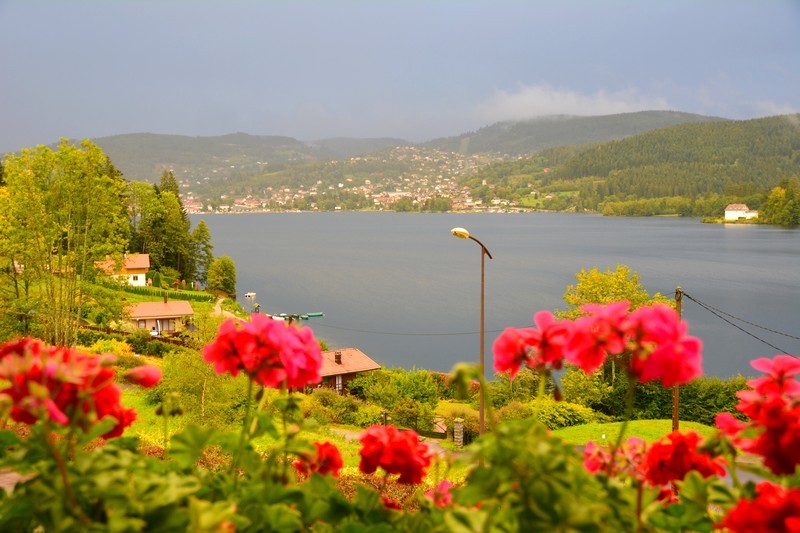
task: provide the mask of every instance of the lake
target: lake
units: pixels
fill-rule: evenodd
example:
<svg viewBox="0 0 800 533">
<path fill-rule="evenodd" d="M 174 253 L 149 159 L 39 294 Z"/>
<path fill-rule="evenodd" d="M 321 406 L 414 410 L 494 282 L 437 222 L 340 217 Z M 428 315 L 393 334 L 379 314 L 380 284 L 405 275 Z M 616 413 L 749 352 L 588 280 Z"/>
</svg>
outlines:
<svg viewBox="0 0 800 533">
<path fill-rule="evenodd" d="M 452 237 L 450 228 L 463 226 L 486 245 L 494 259 L 486 259 L 486 375 L 492 375 L 491 343 L 504 328 L 529 326 L 536 311 L 566 307 L 561 296 L 581 269 L 612 269 L 623 263 L 639 274 L 646 290 L 673 297 L 677 286 L 696 300 L 716 310 L 717 315 L 686 297 L 682 307 L 691 333 L 704 339 L 704 374 L 717 376 L 754 375 L 748 361 L 757 357 L 800 352 L 800 231 L 755 225 L 702 224 L 698 219 L 657 217 L 649 218 L 615 218 L 592 215 L 548 213 L 484 214 L 331 213 L 262 213 L 229 215 L 191 215 L 192 221 L 205 220 L 211 230 L 215 256 L 228 255 L 236 261 L 239 300 L 245 308 L 251 305 L 242 295 L 253 291 L 262 311 L 273 314 L 323 312 L 325 316 L 304 321 L 333 348 L 356 346 L 384 366 L 448 371 L 459 361 L 478 361 L 479 350 L 481 249 L 475 242 Z"/>
</svg>

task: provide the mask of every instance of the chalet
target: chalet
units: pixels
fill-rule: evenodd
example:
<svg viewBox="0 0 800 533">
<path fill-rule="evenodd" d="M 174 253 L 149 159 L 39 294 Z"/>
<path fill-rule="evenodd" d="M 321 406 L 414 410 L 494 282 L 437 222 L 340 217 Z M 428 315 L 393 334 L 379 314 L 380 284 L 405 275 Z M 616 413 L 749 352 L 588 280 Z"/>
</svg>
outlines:
<svg viewBox="0 0 800 533">
<path fill-rule="evenodd" d="M 170 334 L 181 331 L 188 321 L 194 314 L 192 307 L 187 301 L 168 301 L 166 299 L 162 302 L 145 302 L 134 304 L 126 308 L 129 313 L 131 321 L 136 328 L 148 330 L 152 335 Z"/>
<path fill-rule="evenodd" d="M 111 276 L 122 279 L 132 286 L 146 286 L 146 274 L 148 273 L 150 265 L 149 254 L 125 254 L 123 259 L 119 264 L 108 256 L 105 261 L 96 261 L 95 266 L 100 270 Z"/>
<path fill-rule="evenodd" d="M 747 220 L 759 217 L 758 216 L 758 211 L 754 210 L 750 210 L 746 204 L 729 204 L 725 209 L 724 220 L 727 221 Z"/>
<path fill-rule="evenodd" d="M 367 372 L 380 369 L 382 367 L 374 361 L 360 350 L 356 348 L 344 348 L 339 350 L 329 351 L 322 352 L 323 360 L 321 372 L 322 380 L 321 386 L 332 388 L 341 393 L 346 385 L 360 373 Z"/>
</svg>

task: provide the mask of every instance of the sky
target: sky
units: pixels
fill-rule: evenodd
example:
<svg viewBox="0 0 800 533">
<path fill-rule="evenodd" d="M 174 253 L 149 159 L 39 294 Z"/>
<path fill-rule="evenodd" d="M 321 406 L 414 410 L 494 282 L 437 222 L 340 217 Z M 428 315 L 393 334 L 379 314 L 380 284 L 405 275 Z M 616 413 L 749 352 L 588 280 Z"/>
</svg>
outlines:
<svg viewBox="0 0 800 533">
<path fill-rule="evenodd" d="M 273 0 L 253 1 L 233 0 L 0 0 L 0 153 L 57 141 L 61 137 L 80 139 L 141 132 L 203 136 L 242 132 L 257 135 L 283 135 L 306 141 L 332 137 L 396 137 L 416 142 L 465 133 L 497 122 L 560 114 L 585 116 L 663 109 L 736 119 L 745 119 L 800 112 L 800 0 Z"/>
</svg>

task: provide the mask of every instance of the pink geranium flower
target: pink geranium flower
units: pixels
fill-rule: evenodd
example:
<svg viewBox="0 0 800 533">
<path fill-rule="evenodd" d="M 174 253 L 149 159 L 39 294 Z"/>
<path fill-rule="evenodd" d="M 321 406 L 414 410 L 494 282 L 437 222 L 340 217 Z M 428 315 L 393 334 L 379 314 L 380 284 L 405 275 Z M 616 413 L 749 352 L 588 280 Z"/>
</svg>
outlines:
<svg viewBox="0 0 800 533">
<path fill-rule="evenodd" d="M 262 386 L 278 388 L 284 385 L 291 388 L 301 388 L 321 381 L 320 373 L 322 362 L 321 350 L 310 329 L 288 326 L 283 322 L 270 319 L 262 315 L 253 314 L 250 322 L 245 322 L 239 327 L 231 318 L 223 323 L 215 340 L 203 349 L 203 356 L 205 361 L 213 364 L 217 373 L 230 372 L 234 377 L 241 371 Z"/>
<path fill-rule="evenodd" d="M 687 383 L 702 374 L 702 344 L 701 339 L 686 335 L 688 327 L 685 321 L 681 321 L 676 311 L 663 304 L 655 304 L 651 306 L 641 307 L 630 314 L 629 333 L 634 347 L 629 371 L 642 382 L 660 379 L 665 387 Z"/>
<path fill-rule="evenodd" d="M 565 351 L 565 355 L 568 362 L 580 368 L 588 374 L 595 372 L 605 361 L 609 354 L 613 355 L 621 353 L 625 348 L 625 331 L 628 314 L 629 302 L 623 301 L 605 305 L 587 304 L 580 308 L 587 314 L 576 320 L 571 332 L 571 336 Z"/>
<path fill-rule="evenodd" d="M 495 341 L 493 345 L 493 351 L 495 358 L 494 369 L 499 372 L 508 372 L 513 380 L 523 364 L 537 370 L 558 370 L 563 367 L 564 351 L 570 335 L 572 323 L 568 321 L 557 321 L 550 311 L 542 311 L 534 314 L 534 322 L 537 328 L 507 328 Z"/>
<path fill-rule="evenodd" d="M 139 385 L 145 388 L 150 388 L 156 385 L 161 381 L 163 374 L 161 368 L 151 365 L 145 365 L 129 369 L 124 375 L 125 379 L 131 382 Z"/>
</svg>

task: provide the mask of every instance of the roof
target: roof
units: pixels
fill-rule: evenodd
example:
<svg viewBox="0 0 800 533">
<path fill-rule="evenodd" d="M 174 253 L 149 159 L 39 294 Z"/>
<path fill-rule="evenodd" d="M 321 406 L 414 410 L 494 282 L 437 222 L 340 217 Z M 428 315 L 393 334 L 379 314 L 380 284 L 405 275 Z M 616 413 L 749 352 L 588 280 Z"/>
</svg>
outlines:
<svg viewBox="0 0 800 533">
<path fill-rule="evenodd" d="M 322 352 L 323 360 L 321 372 L 322 377 L 376 370 L 380 369 L 381 366 L 357 348 L 344 348 L 342 349 Z M 341 363 L 336 363 L 336 352 L 341 353 Z"/>
<path fill-rule="evenodd" d="M 724 209 L 727 211 L 748 211 L 748 208 L 746 204 L 730 204 Z"/>
<path fill-rule="evenodd" d="M 193 316 L 194 312 L 188 301 L 184 301 L 176 300 L 177 301 L 157 302 L 146 302 L 134 304 L 126 308 L 130 313 L 131 319 L 143 319 L 174 318 L 188 316 Z"/>
<path fill-rule="evenodd" d="M 123 271 L 134 270 L 149 269 L 150 263 L 149 254 L 128 254 L 124 256 L 121 266 Z M 116 265 L 114 260 L 106 256 L 108 258 L 103 261 L 96 261 L 95 264 L 98 268 L 103 270 L 109 273 L 113 273 Z"/>
</svg>

